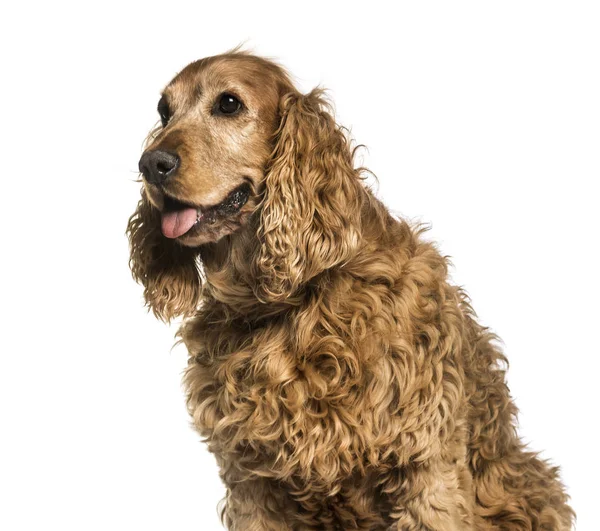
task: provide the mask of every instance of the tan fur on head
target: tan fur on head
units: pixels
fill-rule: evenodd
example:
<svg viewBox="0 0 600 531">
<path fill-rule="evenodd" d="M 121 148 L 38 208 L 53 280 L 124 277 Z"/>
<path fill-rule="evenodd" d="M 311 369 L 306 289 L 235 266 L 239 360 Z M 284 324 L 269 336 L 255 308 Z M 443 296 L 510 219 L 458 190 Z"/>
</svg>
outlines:
<svg viewBox="0 0 600 531">
<path fill-rule="evenodd" d="M 394 217 L 363 183 L 347 137 L 335 121 L 320 89 L 300 95 L 281 66 L 244 53 L 230 53 L 189 64 L 163 91 L 172 113 L 146 149 L 174 152 L 181 160 L 176 173 L 154 184 L 145 177 L 142 198 L 128 226 L 133 277 L 144 285 L 145 300 L 159 318 L 187 315 L 180 333 L 191 355 L 184 381 L 189 411 L 196 427 L 216 457 L 227 492 L 222 518 L 232 531 L 425 531 L 569 531 L 574 517 L 556 469 L 527 449 L 515 432 L 516 410 L 505 381 L 504 356 L 491 333 L 477 322 L 465 293 L 449 282 L 447 260 L 421 236 L 422 230 Z M 180 235 L 162 229 L 160 224 L 178 208 L 199 218 Z M 244 109 L 225 117 L 214 110 L 223 93 L 236 93 Z"/>
</svg>

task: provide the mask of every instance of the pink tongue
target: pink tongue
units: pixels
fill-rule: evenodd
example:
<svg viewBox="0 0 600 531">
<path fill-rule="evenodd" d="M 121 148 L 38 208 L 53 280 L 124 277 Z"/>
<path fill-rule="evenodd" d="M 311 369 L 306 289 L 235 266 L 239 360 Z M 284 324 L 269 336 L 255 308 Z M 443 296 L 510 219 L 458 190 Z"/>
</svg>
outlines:
<svg viewBox="0 0 600 531">
<path fill-rule="evenodd" d="M 187 208 L 182 210 L 164 213 L 162 215 L 162 231 L 164 235 L 169 238 L 176 238 L 184 234 L 192 228 L 196 221 L 197 217 L 197 211 L 193 208 Z"/>
</svg>

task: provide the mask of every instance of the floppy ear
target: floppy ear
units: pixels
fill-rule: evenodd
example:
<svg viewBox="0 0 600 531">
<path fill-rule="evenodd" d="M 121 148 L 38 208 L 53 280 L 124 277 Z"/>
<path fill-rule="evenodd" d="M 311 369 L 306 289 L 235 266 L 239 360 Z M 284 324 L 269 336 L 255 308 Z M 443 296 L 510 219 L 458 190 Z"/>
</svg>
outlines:
<svg viewBox="0 0 600 531">
<path fill-rule="evenodd" d="M 307 95 L 293 93 L 285 95 L 280 104 L 281 121 L 276 136 L 274 152 L 265 177 L 265 190 L 258 234 L 260 246 L 256 262 L 258 283 L 257 296 L 262 300 L 280 301 L 290 296 L 304 283 L 325 270 L 342 263 L 353 255 L 359 243 L 361 201 L 363 190 L 358 171 L 353 168 L 353 154 L 348 140 L 331 115 L 320 89 L 316 89 Z"/>
<path fill-rule="evenodd" d="M 126 232 L 130 242 L 130 266 L 134 279 L 144 286 L 144 298 L 156 317 L 168 322 L 176 316 L 192 314 L 196 309 L 201 289 L 201 281 L 196 261 L 198 251 L 183 246 L 178 243 L 163 236 L 160 230 L 160 214 L 148 201 L 143 191 L 142 198 L 139 202 L 136 210 L 129 220 Z"/>
</svg>

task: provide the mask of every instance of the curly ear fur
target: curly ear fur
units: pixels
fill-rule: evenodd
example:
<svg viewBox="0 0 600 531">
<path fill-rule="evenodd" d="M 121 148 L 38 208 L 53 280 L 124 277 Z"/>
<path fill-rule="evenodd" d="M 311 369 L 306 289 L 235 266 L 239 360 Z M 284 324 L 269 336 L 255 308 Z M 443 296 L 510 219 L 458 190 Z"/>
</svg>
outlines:
<svg viewBox="0 0 600 531">
<path fill-rule="evenodd" d="M 189 315 L 195 311 L 200 295 L 201 281 L 196 261 L 198 251 L 183 246 L 163 236 L 160 231 L 160 214 L 148 201 L 142 191 L 142 198 L 139 202 L 136 210 L 129 220 L 126 232 L 130 243 L 130 266 L 134 279 L 144 286 L 144 298 L 156 317 L 166 322 L 179 315 Z"/>
<path fill-rule="evenodd" d="M 362 188 L 358 171 L 354 169 L 350 143 L 329 112 L 322 90 L 316 89 L 307 95 L 295 93 L 287 94 L 280 103 L 281 122 L 276 134 L 275 147 L 265 180 L 265 192 L 258 235 L 261 247 L 256 261 L 259 298 L 263 300 L 280 301 L 290 296 L 305 282 L 327 269 L 344 262 L 355 253 L 359 241 Z"/>
</svg>

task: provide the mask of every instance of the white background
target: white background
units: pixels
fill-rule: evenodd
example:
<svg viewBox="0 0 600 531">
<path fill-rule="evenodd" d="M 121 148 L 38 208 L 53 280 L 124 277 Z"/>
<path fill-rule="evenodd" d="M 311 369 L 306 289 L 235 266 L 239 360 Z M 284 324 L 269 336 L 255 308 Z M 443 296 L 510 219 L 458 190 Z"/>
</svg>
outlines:
<svg viewBox="0 0 600 531">
<path fill-rule="evenodd" d="M 379 195 L 397 214 L 433 224 L 429 234 L 454 261 L 453 279 L 467 289 L 482 320 L 503 338 L 510 363 L 509 384 L 520 410 L 521 434 L 534 447 L 560 465 L 583 531 L 598 529 L 598 390 L 599 386 L 598 181 L 600 174 L 600 20 L 598 2 L 463 2 L 375 2 L 188 2 L 26 3 L 3 9 L 1 40 L 1 216 L 0 527 L 5 530 L 220 530 L 215 506 L 224 493 L 213 460 L 189 426 L 179 379 L 187 357 L 182 347 L 171 350 L 176 329 L 157 322 L 142 309 L 141 288 L 130 279 L 124 226 L 138 199 L 137 164 L 145 134 L 157 120 L 155 109 L 160 89 L 188 62 L 246 42 L 246 48 L 276 58 L 291 70 L 304 92 L 320 83 L 329 88 L 341 123 L 351 127 L 355 140 L 368 146 L 363 162 L 379 176 Z"/>
</svg>

